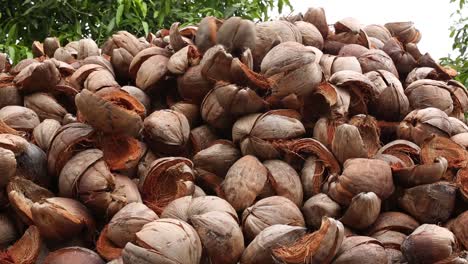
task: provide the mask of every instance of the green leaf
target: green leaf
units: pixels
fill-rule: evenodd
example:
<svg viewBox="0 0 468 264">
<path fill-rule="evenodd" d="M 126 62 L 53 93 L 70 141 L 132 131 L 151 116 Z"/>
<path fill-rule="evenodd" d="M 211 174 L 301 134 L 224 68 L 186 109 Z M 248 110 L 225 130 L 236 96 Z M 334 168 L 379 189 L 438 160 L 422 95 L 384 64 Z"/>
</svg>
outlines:
<svg viewBox="0 0 468 264">
<path fill-rule="evenodd" d="M 149 26 L 147 22 L 146 21 L 142 21 L 142 25 L 145 33 L 145 37 L 148 36 L 149 32 Z"/>
<path fill-rule="evenodd" d="M 115 20 L 116 22 L 115 16 L 114 19 L 113 17 L 107 26 L 106 33 L 108 36 L 113 30 L 115 26 Z"/>
<path fill-rule="evenodd" d="M 120 24 L 124 9 L 125 6 L 122 4 L 120 4 L 117 9 L 115 19 L 116 19 L 116 23 L 118 27 Z"/>
<path fill-rule="evenodd" d="M 147 9 L 147 5 L 144 1 L 141 6 L 141 10 L 144 18 L 145 17 L 147 16 L 148 7 Z"/>
<path fill-rule="evenodd" d="M 12 43 L 14 43 L 17 37 L 17 24 L 13 24 L 13 26 L 11 26 L 8 32 L 8 36 L 6 42 L 7 44 Z"/>
<path fill-rule="evenodd" d="M 16 63 L 17 61 L 16 55 L 16 51 L 14 47 L 12 46 L 8 46 L 8 55 L 13 62 Z"/>
</svg>

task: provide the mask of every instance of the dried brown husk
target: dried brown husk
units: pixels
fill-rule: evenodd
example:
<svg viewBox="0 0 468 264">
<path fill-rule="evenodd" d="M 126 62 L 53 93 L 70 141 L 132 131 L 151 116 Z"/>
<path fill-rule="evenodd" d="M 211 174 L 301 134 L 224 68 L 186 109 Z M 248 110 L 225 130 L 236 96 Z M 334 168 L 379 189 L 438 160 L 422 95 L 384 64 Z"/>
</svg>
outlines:
<svg viewBox="0 0 468 264">
<path fill-rule="evenodd" d="M 215 17 L 211 16 L 207 16 L 200 21 L 197 31 L 196 35 L 195 42 L 199 50 L 203 53 L 216 44 L 217 31 L 223 22 Z"/>
<path fill-rule="evenodd" d="M 408 236 L 401 246 L 401 250 L 407 261 L 417 263 L 429 263 L 441 261 L 447 259 L 458 250 L 454 234 L 445 228 L 430 224 L 423 224 L 416 229 L 413 233 Z"/>
<path fill-rule="evenodd" d="M 62 121 L 63 117 L 68 111 L 60 105 L 53 97 L 47 94 L 43 93 L 35 93 L 24 97 L 24 106 L 32 110 L 37 114 L 41 121 L 45 119 L 54 119 L 58 121 Z"/>
<path fill-rule="evenodd" d="M 324 217 L 339 218 L 341 215 L 341 209 L 340 205 L 331 199 L 330 197 L 323 193 L 320 193 L 313 196 L 306 201 L 301 209 L 308 227 L 315 229 L 319 229 L 321 224 L 322 218 Z"/>
<path fill-rule="evenodd" d="M 372 263 L 387 263 L 387 255 L 383 246 L 379 241 L 373 238 L 364 236 L 352 236 L 344 239 L 338 252 L 335 258 L 332 263 L 335 264 L 356 264 L 365 262 Z"/>
<path fill-rule="evenodd" d="M 51 144 L 53 138 L 57 132 L 61 127 L 61 125 L 59 121 L 52 119 L 45 119 L 38 125 L 34 128 L 33 133 L 33 139 L 34 143 L 38 145 L 42 150 L 47 151 L 49 148 Z"/>
<path fill-rule="evenodd" d="M 96 250 L 103 259 L 110 261 L 120 258 L 122 253 L 123 248 L 118 246 L 112 241 L 107 237 L 108 229 L 108 225 L 106 225 L 101 231 L 99 237 L 96 242 Z"/>
<path fill-rule="evenodd" d="M 331 149 L 332 142 L 334 138 L 334 136 L 336 132 L 337 127 L 345 123 L 346 120 L 342 119 L 344 118 L 331 119 L 333 118 L 320 118 L 315 124 L 313 130 L 313 137 L 319 141 L 323 144 L 329 149 Z"/>
<path fill-rule="evenodd" d="M 20 91 L 24 93 L 29 93 L 41 91 L 49 91 L 53 90 L 55 86 L 59 83 L 61 77 L 59 71 L 56 66 L 52 60 L 46 60 L 41 63 L 35 62 L 30 64 L 21 70 L 15 77 L 13 81 L 17 87 L 19 87 Z"/>
<path fill-rule="evenodd" d="M 41 250 L 42 244 L 42 238 L 37 227 L 33 225 L 28 227 L 21 238 L 13 245 L 4 252 L 0 252 L 0 262 L 7 264 L 19 263 L 24 264 L 34 264 L 38 259 Z"/>
<path fill-rule="evenodd" d="M 105 234 L 108 239 L 118 247 L 123 248 L 127 242 L 135 242 L 136 238 L 135 234 L 142 229 L 145 224 L 158 219 L 158 216 L 150 209 L 143 204 L 139 203 L 129 203 L 113 216 L 108 225 Z"/>
<path fill-rule="evenodd" d="M 18 229 L 15 225 L 15 219 L 11 217 L 10 217 L 5 213 L 1 214 L 0 215 L 0 230 L 1 234 L 0 239 L 0 247 L 2 250 L 13 244 L 19 238 Z"/>
<path fill-rule="evenodd" d="M 7 151 L 5 152 L 6 156 L 5 165 L 8 170 L 4 176 L 7 177 L 2 180 L 6 181 L 9 174 L 14 174 L 33 181 L 44 187 L 49 187 L 51 179 L 47 172 L 46 163 L 46 154 L 37 146 L 27 141 L 23 138 L 19 136 L 11 134 L 0 134 L 0 147 L 6 150 L 9 150 L 13 152 L 17 163 L 13 164 L 11 153 Z M 16 165 L 14 168 L 13 165 Z"/>
<path fill-rule="evenodd" d="M 463 168 L 467 166 L 468 160 L 468 152 L 461 146 L 449 139 L 444 137 L 435 136 L 428 139 L 421 145 L 421 162 L 424 164 L 433 164 L 436 160 L 437 157 L 444 157 L 448 162 L 449 168 L 456 169 Z"/>
<path fill-rule="evenodd" d="M 268 183 L 266 184 L 262 193 L 262 197 L 268 197 L 266 196 L 276 195 L 288 198 L 298 206 L 302 206 L 303 195 L 303 191 L 300 177 L 294 169 L 287 163 L 281 160 L 268 160 L 263 162 L 263 164 L 267 169 L 269 173 L 267 177 Z"/>
<path fill-rule="evenodd" d="M 78 263 L 99 264 L 103 264 L 105 263 L 98 254 L 93 251 L 86 248 L 80 247 L 66 247 L 52 252 L 48 254 L 44 260 L 44 264 L 58 264 L 66 262 L 67 263 Z"/>
<path fill-rule="evenodd" d="M 320 63 L 321 67 L 326 79 L 329 79 L 331 75 L 339 71 L 348 70 L 355 71 L 362 74 L 361 66 L 356 57 L 352 56 L 337 56 L 325 54 L 320 58 Z"/>
<path fill-rule="evenodd" d="M 111 62 L 113 67 L 116 74 L 117 79 L 122 82 L 129 81 L 130 77 L 129 71 L 130 65 L 133 59 L 134 58 L 132 54 L 125 49 L 123 48 L 112 49 L 111 60 Z"/>
<path fill-rule="evenodd" d="M 375 49 L 371 49 L 359 57 L 358 59 L 361 65 L 362 71 L 365 73 L 372 71 L 383 70 L 389 71 L 393 74 L 399 79 L 399 75 L 394 63 L 388 54 L 381 50 Z"/>
<path fill-rule="evenodd" d="M 406 238 L 405 234 L 395 231 L 389 231 L 385 230 L 376 233 L 371 236 L 377 240 L 382 244 L 385 249 L 389 263 L 397 263 L 405 261 L 403 255 L 400 249 L 401 245 Z"/>
<path fill-rule="evenodd" d="M 466 249 L 464 250 L 468 249 L 468 211 L 465 211 L 465 212 L 459 215 L 454 221 L 450 228 L 450 230 L 454 233 L 456 237 L 458 242 Z"/>
<path fill-rule="evenodd" d="M 167 64 L 171 55 L 172 55 L 170 51 L 157 47 L 151 47 L 146 49 L 145 49 L 135 55 L 129 67 L 129 72 L 131 77 L 135 80 L 136 86 L 145 91 L 149 91 L 157 88 L 159 81 L 163 79 L 167 72 Z"/>
<path fill-rule="evenodd" d="M 171 73 L 180 75 L 185 73 L 189 68 L 197 65 L 200 63 L 201 55 L 198 50 L 196 46 L 192 45 L 188 45 L 180 50 L 170 57 L 167 65 L 168 69 Z"/>
<path fill-rule="evenodd" d="M 468 171 L 467 167 L 466 167 L 459 170 L 458 170 L 455 181 L 458 187 L 463 199 L 466 201 L 468 201 Z"/>
<path fill-rule="evenodd" d="M 461 120 L 457 118 L 451 116 L 449 117 L 449 121 L 451 124 L 452 129 L 451 133 L 452 135 L 456 135 L 461 133 L 465 133 L 468 132 L 468 126 Z"/>
<path fill-rule="evenodd" d="M 64 165 L 76 152 L 90 147 L 94 141 L 95 130 L 91 126 L 80 123 L 71 123 L 63 126 L 57 131 L 51 142 L 47 157 L 48 161 L 48 168 L 49 174 L 58 176 Z"/>
<path fill-rule="evenodd" d="M 222 184 L 222 188 L 226 196 L 226 200 L 238 211 L 242 211 L 253 204 L 264 188 L 267 178 L 267 174 L 268 172 L 264 165 L 255 157 L 250 155 L 246 155 L 238 160 L 230 167 Z"/>
<path fill-rule="evenodd" d="M 193 157 L 193 162 L 196 169 L 201 169 L 206 171 L 211 172 L 222 178 L 224 178 L 226 174 L 229 169 L 241 156 L 240 152 L 234 145 L 231 141 L 223 140 L 217 140 L 208 147 L 196 153 Z"/>
<path fill-rule="evenodd" d="M 140 231 L 136 233 L 137 238 L 135 243 L 127 243 L 122 253 L 122 257 L 125 263 L 133 263 L 137 264 L 142 263 L 167 263 L 196 264 L 200 262 L 202 251 L 202 245 L 200 239 L 195 230 L 188 224 L 182 221 L 168 218 L 156 220 L 145 225 Z"/>
<path fill-rule="evenodd" d="M 337 87 L 348 91 L 351 97 L 350 100 L 349 110 L 351 115 L 362 114 L 367 114 L 368 110 L 367 104 L 371 99 L 376 97 L 376 89 L 374 84 L 364 75 L 357 72 L 345 70 L 346 71 L 340 71 L 334 74 L 330 77 L 329 82 Z"/>
<path fill-rule="evenodd" d="M 465 118 L 464 113 L 468 111 L 468 93 L 465 86 L 459 82 L 455 80 L 449 80 L 447 83 L 448 90 L 450 91 L 453 103 L 453 110 L 451 114 L 451 116 L 453 116 L 465 122 Z"/>
<path fill-rule="evenodd" d="M 228 112 L 231 116 L 242 116 L 244 115 L 258 112 L 265 108 L 266 102 L 253 90 L 248 87 L 240 87 L 236 85 L 222 82 L 217 82 L 213 90 L 219 105 Z"/>
<path fill-rule="evenodd" d="M 406 189 L 403 195 L 399 200 L 399 205 L 411 215 L 422 223 L 433 223 L 444 222 L 448 220 L 453 211 L 455 206 L 456 194 L 457 189 L 455 185 L 447 182 L 436 182 L 438 183 L 420 185 L 409 189 Z"/>
<path fill-rule="evenodd" d="M 274 47 L 280 43 L 284 42 L 291 41 L 302 43 L 302 36 L 298 28 L 293 24 L 287 21 L 281 20 L 275 21 L 269 21 L 258 23 L 256 25 L 256 42 L 255 47 L 252 51 L 254 68 L 256 70 L 260 69 L 260 65 L 262 62 L 266 54 Z"/>
<path fill-rule="evenodd" d="M 337 159 L 339 162 L 344 163 L 347 159 L 354 158 L 368 158 L 374 155 L 380 147 L 379 139 L 380 133 L 376 120 L 372 116 L 358 115 L 350 119 L 349 124 L 343 124 L 338 126 L 335 131 L 328 136 L 332 137 L 331 148 Z"/>
<path fill-rule="evenodd" d="M 331 148 L 335 156 L 339 162 L 343 164 L 347 160 L 351 158 L 366 158 L 368 157 L 365 145 L 357 127 L 352 125 L 346 124 L 342 124 L 336 128 L 332 142 Z"/>
<path fill-rule="evenodd" d="M 191 67 L 181 76 L 177 77 L 177 88 L 180 95 L 183 99 L 195 103 L 201 103 L 206 94 L 212 89 L 213 85 L 211 81 L 209 81 L 203 77 L 201 72 L 202 68 L 202 65 L 198 65 Z"/>
<path fill-rule="evenodd" d="M 211 89 L 206 95 L 202 102 L 200 107 L 202 119 L 209 125 L 214 128 L 219 130 L 226 129 L 230 127 L 234 121 L 232 116 L 230 115 L 228 111 L 221 106 L 213 89 Z"/>
<path fill-rule="evenodd" d="M 365 53 L 369 51 L 369 49 L 363 46 L 356 44 L 345 44 L 339 51 L 338 56 L 343 56 L 347 57 L 350 56 L 358 58 L 359 57 Z"/>
<path fill-rule="evenodd" d="M 429 53 L 425 53 L 425 54 L 420 56 L 420 58 L 418 58 L 418 65 L 421 67 L 430 67 L 435 69 L 440 76 L 441 79 L 445 80 L 449 80 L 456 76 L 457 74 L 456 70 L 453 69 L 449 67 L 444 67 L 437 63 L 435 61 L 431 56 Z"/>
<path fill-rule="evenodd" d="M 210 126 L 206 125 L 202 125 L 200 126 L 195 128 L 190 131 L 189 140 L 190 140 L 192 153 L 195 154 L 200 151 L 210 146 L 214 141 L 218 139 L 218 137 L 215 132 Z"/>
<path fill-rule="evenodd" d="M 190 222 L 191 218 L 198 215 L 202 215 L 211 212 L 221 212 L 226 213 L 238 222 L 238 218 L 237 213 L 233 207 L 225 200 L 217 196 L 209 196 L 195 197 L 189 195 L 177 199 L 171 202 L 164 210 L 161 215 L 162 218 L 171 218 L 178 219 L 183 221 Z"/>
<path fill-rule="evenodd" d="M 137 100 L 124 91 L 117 88 L 110 88 L 106 89 L 103 89 L 96 93 L 93 93 L 87 90 L 81 91 L 74 99 L 80 114 L 84 120 L 98 130 L 111 134 L 121 134 L 133 136 L 139 135 L 139 133 L 142 127 L 142 117 L 145 112 L 144 106 Z"/>
<path fill-rule="evenodd" d="M 23 98 L 19 92 L 19 90 L 16 86 L 7 84 L 7 85 L 3 87 L 1 82 L 1 76 L 0 78 L 0 109 L 6 106 L 11 105 L 23 105 Z"/>
<path fill-rule="evenodd" d="M 112 55 L 112 50 L 118 48 L 122 48 L 126 50 L 133 56 L 137 55 L 137 53 L 146 48 L 148 45 L 139 41 L 135 36 L 130 33 L 126 31 L 119 31 L 111 36 L 104 44 L 102 48 L 102 54 Z"/>
<path fill-rule="evenodd" d="M 448 114 L 452 113 L 453 109 L 453 102 L 448 86 L 444 82 L 440 81 L 431 80 L 425 79 L 421 79 L 423 80 L 418 80 L 412 83 L 405 89 L 405 93 L 408 97 L 410 104 L 413 109 L 419 109 L 431 107 L 437 108 L 443 111 Z"/>
<path fill-rule="evenodd" d="M 90 64 L 86 64 L 81 66 L 69 77 L 68 81 L 70 85 L 78 91 L 82 90 L 84 87 L 86 81 L 90 75 L 90 74 L 94 72 L 103 70 L 106 71 L 106 69 L 104 66 L 97 64 L 92 63 Z"/>
<path fill-rule="evenodd" d="M 384 25 L 392 35 L 405 44 L 410 43 L 418 43 L 421 38 L 421 34 L 418 29 L 415 28 L 413 22 L 394 22 L 390 23 L 387 23 Z"/>
<path fill-rule="evenodd" d="M 434 183 L 438 181 L 443 180 L 445 174 L 448 168 L 448 163 L 446 159 L 442 157 L 437 157 L 434 161 L 434 163 L 428 164 L 422 164 L 399 168 L 394 169 L 394 176 L 395 180 L 398 184 L 402 186 L 407 187 L 417 186 L 417 185 Z"/>
<path fill-rule="evenodd" d="M 139 187 L 144 203 L 159 215 L 170 202 L 176 199 L 190 194 L 186 184 L 183 183 L 186 181 L 194 181 L 193 163 L 187 159 L 179 157 L 169 157 L 165 158 L 156 159 L 150 166 L 146 173 L 140 178 Z"/>
<path fill-rule="evenodd" d="M 147 151 L 147 147 L 146 144 L 136 139 L 131 137 L 121 136 L 105 136 L 100 138 L 98 145 L 104 153 L 104 159 L 109 167 L 113 171 L 119 171 L 125 174 L 133 174 L 138 164 Z"/>
<path fill-rule="evenodd" d="M 370 103 L 370 113 L 381 119 L 388 121 L 399 121 L 408 114 L 410 105 L 407 96 L 406 96 L 400 81 L 390 72 L 383 70 L 376 71 L 372 71 L 365 74 L 374 84 L 377 91 L 376 96 Z"/>
<path fill-rule="evenodd" d="M 412 83 L 418 80 L 425 79 L 439 80 L 443 80 L 442 78 L 434 68 L 428 67 L 417 67 L 410 72 L 406 78 L 404 84 L 405 87 L 409 86 Z"/>
<path fill-rule="evenodd" d="M 201 73 L 203 77 L 207 80 L 212 81 L 223 81 L 230 82 L 232 78 L 231 71 L 231 67 L 233 60 L 233 55 L 227 52 L 225 48 L 220 45 L 216 45 L 208 50 L 204 55 L 200 63 L 201 67 Z"/>
<path fill-rule="evenodd" d="M 53 57 L 54 54 L 57 48 L 58 49 L 60 47 L 60 43 L 58 38 L 54 37 L 48 37 L 44 40 L 43 47 L 43 52 L 49 57 Z"/>
<path fill-rule="evenodd" d="M 252 264 L 256 263 L 269 264 L 274 264 L 276 263 L 272 256 L 272 250 L 280 246 L 287 246 L 291 245 L 298 239 L 299 239 L 306 234 L 306 229 L 302 227 L 293 226 L 285 225 L 273 225 L 263 230 L 246 248 L 243 253 L 240 263 L 245 264 Z"/>
<path fill-rule="evenodd" d="M 90 56 L 93 56 L 100 55 L 99 48 L 95 42 L 91 39 L 80 39 L 78 43 L 78 54 L 77 58 L 80 60 L 82 60 Z"/>
<path fill-rule="evenodd" d="M 34 203 L 31 209 L 33 222 L 38 228 L 42 236 L 53 241 L 62 241 L 76 237 L 81 234 L 89 239 L 95 228 L 95 222 L 88 210 L 80 203 L 73 199 L 57 197 L 47 198 Z M 50 227 L 54 225 L 54 229 Z"/>
<path fill-rule="evenodd" d="M 401 212 L 391 211 L 389 212 L 385 212 L 381 213 L 372 226 L 368 230 L 368 235 L 372 235 L 378 232 L 385 231 L 395 231 L 403 233 L 408 235 L 416 229 L 420 224 L 411 216 Z"/>
<path fill-rule="evenodd" d="M 216 264 L 237 264 L 244 250 L 244 238 L 242 231 L 237 222 L 231 215 L 225 212 L 214 211 L 190 217 L 190 221 L 199 236 L 205 252 L 203 257 L 205 262 Z"/>
<path fill-rule="evenodd" d="M 60 61 L 70 64 L 73 64 L 76 60 L 76 50 L 64 47 L 58 47 L 60 48 L 56 49 L 53 55 L 53 58 Z"/>
<path fill-rule="evenodd" d="M 0 73 L 3 72 L 7 72 L 9 71 L 11 66 L 8 59 L 7 54 L 3 53 L 0 53 Z"/>
<path fill-rule="evenodd" d="M 392 36 L 389 30 L 383 26 L 381 25 L 375 24 L 372 24 L 365 26 L 363 29 L 369 37 L 376 38 L 385 43 L 385 42 L 389 40 Z"/>
<path fill-rule="evenodd" d="M 182 49 L 186 46 L 193 43 L 190 42 L 192 41 L 182 36 L 182 35 L 179 29 L 180 22 L 176 22 L 171 25 L 169 32 L 169 43 L 172 49 L 176 52 Z"/>
<path fill-rule="evenodd" d="M 428 108 L 412 110 L 401 122 L 398 128 L 397 133 L 399 138 L 411 141 L 419 145 L 420 145 L 427 139 L 435 135 L 442 137 L 449 137 L 451 134 L 451 130 L 452 130 L 450 122 L 446 113 L 439 109 L 430 107 Z"/>
<path fill-rule="evenodd" d="M 464 132 L 455 135 L 450 138 L 451 140 L 460 145 L 466 148 L 468 147 L 468 132 Z"/>
<path fill-rule="evenodd" d="M 272 87 L 271 91 L 272 95 L 281 98 L 290 94 L 294 94 L 301 96 L 308 94 L 316 89 L 322 80 L 322 71 L 319 63 L 322 52 L 314 47 L 308 47 L 296 42 L 283 42 L 271 49 L 266 55 L 261 64 L 261 73 L 267 77 L 271 77 L 275 82 Z"/>
<path fill-rule="evenodd" d="M 15 154 L 12 150 L 8 149 L 2 147 L 1 149 L 0 147 L 0 171 L 1 175 L 0 182 L 0 186 L 4 187 L 9 181 L 16 173 L 17 165 Z"/>
<path fill-rule="evenodd" d="M 26 107 L 21 106 L 17 106 L 11 105 L 13 106 L 6 106 L 0 109 L 0 120 L 13 129 L 30 133 L 40 123 L 39 116 L 32 110 Z"/>
<path fill-rule="evenodd" d="M 275 260 L 276 260 L 280 263 L 330 263 L 339 250 L 344 238 L 344 228 L 342 223 L 332 218 L 324 217 L 320 229 L 314 233 L 310 233 L 297 240 L 290 246 L 280 246 L 274 249 L 272 253 Z"/>
<path fill-rule="evenodd" d="M 143 133 L 153 150 L 160 153 L 173 154 L 184 153 L 189 139 L 190 127 L 187 118 L 182 114 L 176 111 L 167 109 L 153 112 L 151 115 L 145 118 L 143 126 L 144 126 Z"/>
<path fill-rule="evenodd" d="M 33 224 L 31 208 L 35 202 L 39 202 L 42 198 L 43 199 L 49 198 L 54 196 L 52 192 L 35 184 L 31 181 L 20 177 L 14 176 L 9 182 L 7 188 L 8 199 L 11 206 L 22 221 L 27 224 Z"/>
<path fill-rule="evenodd" d="M 255 49 L 255 44 L 256 34 L 255 25 L 252 21 L 238 17 L 231 17 L 224 22 L 218 30 L 216 37 L 217 43 L 223 45 L 229 53 L 234 54 L 239 54 L 246 49 Z"/>
<path fill-rule="evenodd" d="M 358 158 L 345 161 L 342 175 L 335 177 L 329 177 L 327 185 L 328 195 L 337 202 L 343 205 L 349 205 L 353 197 L 357 194 L 363 192 L 373 192 L 382 200 L 386 199 L 393 193 L 394 189 L 391 168 L 386 162 L 379 160 Z"/>
<path fill-rule="evenodd" d="M 351 17 L 347 17 L 338 21 L 334 24 L 335 31 L 335 35 L 345 33 L 349 33 L 349 35 L 356 34 L 358 34 L 361 29 L 360 22 L 356 19 Z M 328 37 L 333 39 L 333 36 Z M 351 39 L 351 36 L 346 37 Z"/>
<path fill-rule="evenodd" d="M 136 99 L 144 106 L 145 110 L 144 116 L 145 115 L 146 117 L 147 113 L 151 110 L 151 100 L 150 98 L 145 92 L 138 88 L 134 86 L 124 86 L 120 89 L 126 92 Z"/>
<path fill-rule="evenodd" d="M 404 78 L 415 68 L 417 67 L 417 61 L 412 55 L 412 54 L 407 51 L 405 46 L 396 38 L 391 38 L 385 42 L 385 44 L 382 49 L 391 57 L 401 77 Z"/>
<path fill-rule="evenodd" d="M 269 111 L 263 114 L 252 114 L 238 119 L 234 125 L 232 131 L 233 139 L 234 143 L 238 143 L 243 154 L 245 155 L 249 154 L 254 155 L 262 160 L 278 158 L 280 153 L 273 143 L 274 141 L 294 139 L 300 137 L 305 133 L 305 129 L 303 125 L 300 121 L 300 114 L 293 110 L 283 109 L 285 110 L 275 110 Z"/>
<path fill-rule="evenodd" d="M 304 13 L 303 20 L 312 24 L 317 27 L 323 37 L 323 39 L 326 39 L 328 35 L 329 31 L 328 23 L 327 22 L 324 9 L 322 8 L 317 8 L 311 7 Z"/>
<path fill-rule="evenodd" d="M 62 197 L 78 198 L 88 207 L 95 212 L 105 217 L 111 217 L 121 208 L 126 204 L 130 202 L 139 202 L 141 199 L 134 183 L 130 181 L 126 182 L 124 178 L 118 183 L 117 177 L 112 174 L 103 159 L 103 155 L 102 151 L 95 149 L 88 149 L 77 154 L 67 162 L 60 173 L 59 180 L 59 192 Z M 126 186 L 129 184 L 133 186 Z"/>
<path fill-rule="evenodd" d="M 307 160 L 303 167 L 301 176 L 304 187 L 306 186 L 305 182 L 309 182 L 308 178 L 313 180 L 309 181 L 313 185 L 309 188 L 305 188 L 306 192 L 310 192 L 314 194 L 320 192 L 321 184 L 325 181 L 324 179 L 330 174 L 337 174 L 342 171 L 338 162 L 331 152 L 321 143 L 318 140 L 310 138 L 302 138 L 289 143 L 281 144 L 278 147 L 286 154 L 285 157 L 286 161 L 294 167 L 301 167 L 304 160 Z M 310 174 L 306 172 L 310 169 Z"/>
<path fill-rule="evenodd" d="M 309 22 L 301 21 L 296 21 L 294 23 L 301 33 L 302 37 L 302 43 L 307 46 L 313 46 L 319 49 L 322 49 L 324 44 L 324 40 L 322 35 L 316 26 Z"/>
<path fill-rule="evenodd" d="M 259 200 L 252 206 L 245 209 L 242 214 L 242 226 L 246 239 L 250 241 L 254 239 L 261 231 L 270 226 L 277 224 L 285 224 L 293 226 L 298 226 L 305 227 L 305 222 L 302 214 L 299 208 L 289 199 L 281 196 L 273 196 Z"/>
<path fill-rule="evenodd" d="M 170 106 L 170 109 L 178 112 L 182 114 L 186 117 L 190 127 L 195 127 L 199 124 L 201 120 L 201 116 L 200 112 L 199 105 L 196 104 L 183 101 L 180 101 Z"/>
<path fill-rule="evenodd" d="M 317 88 L 315 92 L 304 97 L 303 104 L 301 108 L 301 112 L 306 123 L 307 122 L 314 122 L 321 117 L 326 117 L 330 118 L 334 120 L 339 120 L 343 117 L 347 116 L 350 104 L 350 100 L 351 98 L 349 92 L 346 90 L 338 87 L 328 82 L 322 82 Z"/>
<path fill-rule="evenodd" d="M 100 70 L 99 70 L 91 72 L 88 76 L 83 85 L 84 88 L 93 92 L 96 92 L 104 88 L 117 87 L 119 86 L 115 79 L 115 77 L 107 70 L 102 70 L 104 69 Z"/>
<path fill-rule="evenodd" d="M 364 229 L 368 227 L 373 224 L 378 217 L 380 212 L 381 206 L 381 201 L 379 197 L 373 192 L 363 193 L 365 192 L 357 194 L 355 197 L 353 197 L 349 206 L 343 215 L 339 220 L 345 225 L 355 229 Z"/>
</svg>

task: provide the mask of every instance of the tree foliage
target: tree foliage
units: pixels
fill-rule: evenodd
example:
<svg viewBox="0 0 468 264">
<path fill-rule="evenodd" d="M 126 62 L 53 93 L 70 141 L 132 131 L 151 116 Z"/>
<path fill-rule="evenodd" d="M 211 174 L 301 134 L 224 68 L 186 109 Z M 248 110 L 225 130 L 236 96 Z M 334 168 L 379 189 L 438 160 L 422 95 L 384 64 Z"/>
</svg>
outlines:
<svg viewBox="0 0 468 264">
<path fill-rule="evenodd" d="M 20 59 L 32 56 L 30 48 L 34 40 L 42 40 L 49 36 L 55 36 L 59 38 L 62 44 L 85 37 L 92 38 L 99 44 L 106 40 L 112 33 L 121 30 L 126 30 L 134 34 L 143 36 L 162 28 L 168 28 L 172 22 L 181 22 L 185 24 L 197 23 L 202 17 L 210 15 L 222 18 L 233 16 L 239 16 L 255 20 L 267 20 L 270 11 L 276 8 L 280 14 L 284 6 L 291 8 L 289 0 L 102 0 L 98 1 L 90 0 L 27 0 L 23 1 L 7 0 L 0 4 L 0 51 L 7 52 L 12 60 L 16 62 Z"/>
<path fill-rule="evenodd" d="M 467 49 L 468 41 L 468 17 L 465 17 L 467 10 L 463 10 L 467 7 L 468 2 L 465 0 L 451 0 L 451 3 L 457 3 L 458 5 L 457 11 L 452 14 L 455 19 L 454 24 L 450 28 L 450 36 L 454 42 L 452 47 L 453 49 L 453 54 L 445 58 L 441 59 L 442 64 L 452 67 L 457 70 L 459 74 L 456 79 L 463 83 L 468 88 L 468 53 Z"/>
</svg>

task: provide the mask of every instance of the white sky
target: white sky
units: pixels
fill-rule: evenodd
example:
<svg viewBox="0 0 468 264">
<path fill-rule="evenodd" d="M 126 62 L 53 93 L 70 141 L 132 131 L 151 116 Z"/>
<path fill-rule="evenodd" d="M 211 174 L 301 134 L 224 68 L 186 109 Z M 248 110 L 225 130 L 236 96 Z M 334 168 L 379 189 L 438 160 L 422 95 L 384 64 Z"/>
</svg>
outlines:
<svg viewBox="0 0 468 264">
<path fill-rule="evenodd" d="M 388 22 L 413 21 L 422 34 L 422 38 L 418 45 L 422 53 L 428 52 L 436 59 L 447 56 L 452 50 L 451 48 L 452 42 L 449 36 L 449 28 L 452 24 L 453 19 L 449 17 L 456 9 L 456 4 L 450 4 L 450 0 L 345 0 L 290 0 L 294 9 L 294 13 L 302 12 L 304 14 L 308 7 L 324 7 L 328 23 L 333 24 L 338 20 L 347 17 L 352 17 L 356 18 L 363 24 L 384 24 Z M 284 9 L 282 15 L 288 15 L 290 12 L 288 8 Z"/>
</svg>

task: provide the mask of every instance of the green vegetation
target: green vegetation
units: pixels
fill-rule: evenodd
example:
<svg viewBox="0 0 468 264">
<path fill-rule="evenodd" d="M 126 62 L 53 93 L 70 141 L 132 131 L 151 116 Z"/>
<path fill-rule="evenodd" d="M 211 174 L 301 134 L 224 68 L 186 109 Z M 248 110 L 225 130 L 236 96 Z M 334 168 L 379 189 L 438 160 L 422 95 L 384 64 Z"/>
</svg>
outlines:
<svg viewBox="0 0 468 264">
<path fill-rule="evenodd" d="M 55 36 L 59 38 L 62 44 L 85 37 L 93 38 L 99 45 L 106 40 L 112 33 L 122 29 L 141 36 L 146 35 L 150 32 L 155 32 L 161 28 L 169 28 L 171 23 L 177 21 L 187 24 L 198 22 L 202 17 L 210 15 L 222 18 L 232 16 L 239 16 L 250 19 L 267 20 L 270 12 L 276 8 L 281 14 L 283 7 L 291 7 L 289 0 L 156 0 L 33 0 L 19 1 L 13 0 L 7 0 L 0 7 L 0 52 L 6 52 L 15 63 L 24 58 L 32 56 L 30 49 L 34 40 L 43 40 L 48 36 Z"/>
<path fill-rule="evenodd" d="M 467 49 L 468 41 L 468 17 L 464 17 L 462 10 L 467 7 L 468 2 L 465 0 L 451 0 L 451 3 L 457 3 L 458 7 L 457 11 L 452 14 L 452 17 L 456 19 L 450 29 L 450 36 L 454 41 L 452 48 L 453 48 L 453 53 L 451 56 L 441 59 L 442 64 L 449 66 L 457 70 L 460 74 L 455 78 L 467 87 L 468 87 L 468 53 Z M 467 10 L 464 10 L 466 16 Z"/>
</svg>

